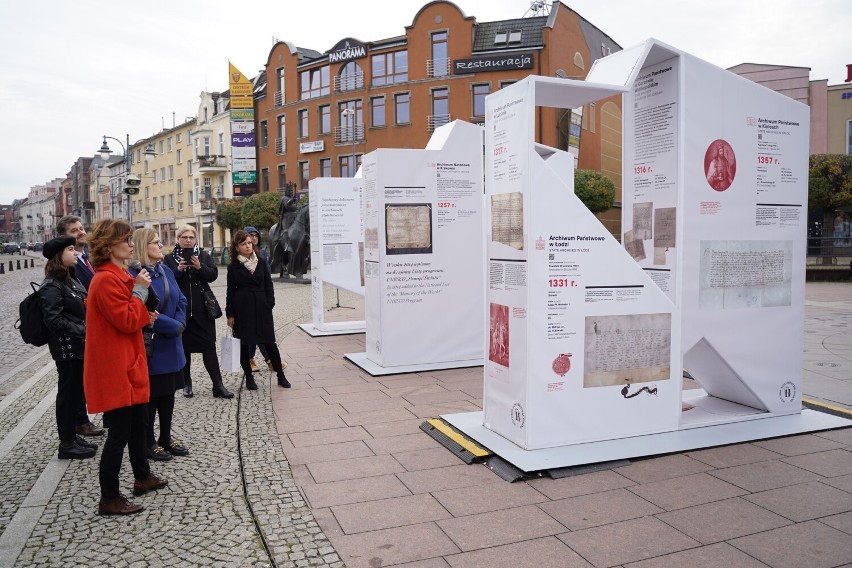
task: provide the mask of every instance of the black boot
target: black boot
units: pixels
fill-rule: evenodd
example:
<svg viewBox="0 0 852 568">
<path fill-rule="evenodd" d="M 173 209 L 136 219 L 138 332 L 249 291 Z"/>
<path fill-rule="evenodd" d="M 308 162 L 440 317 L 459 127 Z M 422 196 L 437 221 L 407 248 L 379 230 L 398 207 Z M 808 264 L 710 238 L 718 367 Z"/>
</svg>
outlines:
<svg viewBox="0 0 852 568">
<path fill-rule="evenodd" d="M 185 377 L 184 378 L 185 385 L 183 389 L 183 396 L 187 398 L 192 398 L 194 395 L 193 391 L 191 378 Z"/>
<path fill-rule="evenodd" d="M 278 385 L 284 388 L 290 388 L 291 386 L 290 382 L 287 379 L 283 371 L 278 371 L 277 374 Z"/>
<path fill-rule="evenodd" d="M 88 447 L 84 447 L 77 444 L 76 440 L 65 442 L 60 442 L 58 453 L 59 459 L 84 459 L 91 458 L 95 455 L 96 451 L 95 449 Z"/>
<path fill-rule="evenodd" d="M 230 399 L 234 397 L 234 394 L 226 389 L 223 384 L 221 377 L 217 379 L 213 379 L 213 387 L 212 392 L 214 398 L 221 398 Z"/>
<path fill-rule="evenodd" d="M 252 373 L 248 373 L 245 378 L 246 388 L 249 390 L 256 390 L 259 388 L 258 387 L 255 381 Z"/>
</svg>

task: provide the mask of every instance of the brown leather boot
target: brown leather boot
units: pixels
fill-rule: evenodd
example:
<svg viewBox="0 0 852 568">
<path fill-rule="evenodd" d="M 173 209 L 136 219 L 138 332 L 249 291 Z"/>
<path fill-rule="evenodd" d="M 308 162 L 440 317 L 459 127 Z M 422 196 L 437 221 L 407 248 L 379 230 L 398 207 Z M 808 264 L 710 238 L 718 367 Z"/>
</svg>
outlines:
<svg viewBox="0 0 852 568">
<path fill-rule="evenodd" d="M 147 479 L 134 481 L 133 490 L 133 494 L 136 496 L 141 496 L 149 491 L 162 489 L 168 485 L 168 481 L 164 478 L 160 478 L 152 473 L 150 473 Z"/>
<path fill-rule="evenodd" d="M 143 506 L 130 502 L 124 495 L 120 495 L 112 498 L 101 498 L 98 507 L 98 513 L 101 515 L 126 515 L 138 513 L 144 510 Z"/>
</svg>

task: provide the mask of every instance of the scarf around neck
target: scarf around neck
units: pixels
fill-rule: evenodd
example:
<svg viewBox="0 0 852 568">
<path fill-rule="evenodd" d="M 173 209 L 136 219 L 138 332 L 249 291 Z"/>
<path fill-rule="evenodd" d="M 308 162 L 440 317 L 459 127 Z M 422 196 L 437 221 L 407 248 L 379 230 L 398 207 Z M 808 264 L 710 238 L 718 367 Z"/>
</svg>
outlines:
<svg viewBox="0 0 852 568">
<path fill-rule="evenodd" d="M 254 273 L 258 264 L 258 258 L 256 254 L 252 252 L 251 256 L 247 258 L 241 255 L 238 255 L 238 260 L 248 269 L 251 274 L 255 274 Z"/>
</svg>

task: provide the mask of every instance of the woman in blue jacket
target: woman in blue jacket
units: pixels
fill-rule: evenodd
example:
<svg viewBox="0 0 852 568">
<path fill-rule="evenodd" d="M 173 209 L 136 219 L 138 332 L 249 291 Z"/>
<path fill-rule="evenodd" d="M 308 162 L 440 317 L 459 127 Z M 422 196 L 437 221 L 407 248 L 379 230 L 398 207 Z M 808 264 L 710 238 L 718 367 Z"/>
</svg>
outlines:
<svg viewBox="0 0 852 568">
<path fill-rule="evenodd" d="M 149 459 L 160 461 L 170 461 L 174 455 L 186 456 L 190 451 L 171 436 L 171 428 L 175 402 L 175 392 L 184 388 L 183 369 L 186 363 L 181 335 L 186 325 L 186 311 L 187 301 L 182 293 L 170 268 L 163 263 L 163 245 L 156 231 L 150 228 L 141 228 L 133 232 L 134 260 L 138 260 L 151 276 L 151 288 L 160 300 L 151 329 L 153 333 L 153 353 L 148 359 L 150 383 L 150 400 L 148 404 L 147 454 Z M 159 438 L 155 440 L 154 431 L 154 417 L 159 414 Z M 131 267 L 130 272 L 135 275 L 136 271 Z"/>
</svg>

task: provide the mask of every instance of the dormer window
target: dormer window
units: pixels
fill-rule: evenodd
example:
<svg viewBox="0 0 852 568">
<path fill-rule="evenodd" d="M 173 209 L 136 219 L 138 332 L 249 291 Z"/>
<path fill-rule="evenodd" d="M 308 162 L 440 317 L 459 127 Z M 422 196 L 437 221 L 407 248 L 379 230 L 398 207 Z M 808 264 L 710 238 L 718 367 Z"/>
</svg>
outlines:
<svg viewBox="0 0 852 568">
<path fill-rule="evenodd" d="M 519 30 L 514 30 L 509 33 L 508 42 L 510 44 L 521 43 L 522 32 Z"/>
<path fill-rule="evenodd" d="M 507 32 L 497 32 L 495 35 L 494 44 L 497 45 L 505 45 L 507 42 L 508 36 Z"/>
</svg>

